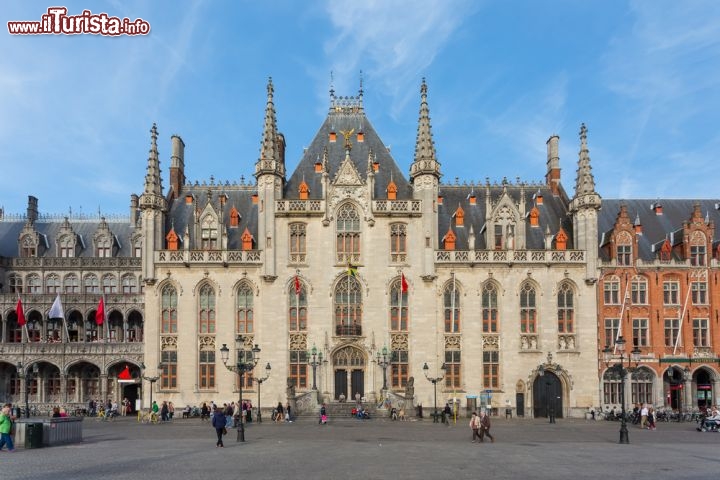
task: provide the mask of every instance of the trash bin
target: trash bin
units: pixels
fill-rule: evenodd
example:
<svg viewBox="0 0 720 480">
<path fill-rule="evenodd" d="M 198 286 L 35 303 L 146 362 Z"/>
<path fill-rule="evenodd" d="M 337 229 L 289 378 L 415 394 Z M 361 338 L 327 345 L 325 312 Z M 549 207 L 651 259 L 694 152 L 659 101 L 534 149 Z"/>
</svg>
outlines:
<svg viewBox="0 0 720 480">
<path fill-rule="evenodd" d="M 26 423 L 25 426 L 26 429 L 25 434 L 25 448 L 43 448 L 43 423 Z"/>
</svg>

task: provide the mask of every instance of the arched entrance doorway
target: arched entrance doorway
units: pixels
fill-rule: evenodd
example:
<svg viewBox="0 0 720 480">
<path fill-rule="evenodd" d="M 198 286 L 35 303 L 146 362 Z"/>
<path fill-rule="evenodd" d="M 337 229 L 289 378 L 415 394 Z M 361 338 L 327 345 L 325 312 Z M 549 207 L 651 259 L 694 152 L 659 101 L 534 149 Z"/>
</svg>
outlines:
<svg viewBox="0 0 720 480">
<path fill-rule="evenodd" d="M 542 376 L 537 376 L 533 384 L 533 411 L 534 417 L 548 417 L 551 410 L 556 418 L 563 418 L 563 408 L 562 385 L 560 379 L 553 373 L 546 370 Z"/>
<path fill-rule="evenodd" d="M 684 377 L 685 374 L 681 368 L 677 367 L 669 367 L 663 375 L 663 380 L 665 396 L 665 406 L 681 411 L 684 406 Z"/>
<path fill-rule="evenodd" d="M 334 399 L 338 400 L 341 394 L 347 399 L 354 398 L 355 394 L 359 393 L 361 397 L 365 395 L 364 384 L 364 373 L 366 361 L 366 356 L 359 348 L 352 346 L 346 346 L 337 350 L 333 355 L 334 381 Z"/>
<path fill-rule="evenodd" d="M 695 373 L 695 381 L 697 393 L 697 408 L 710 408 L 713 404 L 713 390 L 711 377 L 708 371 L 702 368 Z"/>
</svg>

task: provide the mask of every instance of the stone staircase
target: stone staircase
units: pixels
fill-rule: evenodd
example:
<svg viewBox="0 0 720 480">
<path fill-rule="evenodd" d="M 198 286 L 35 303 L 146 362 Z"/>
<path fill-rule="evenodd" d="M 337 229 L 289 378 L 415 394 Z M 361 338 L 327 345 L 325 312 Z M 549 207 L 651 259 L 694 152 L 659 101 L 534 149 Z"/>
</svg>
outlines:
<svg viewBox="0 0 720 480">
<path fill-rule="evenodd" d="M 327 416 L 333 421 L 345 419 L 353 420 L 351 413 L 352 409 L 356 407 L 356 402 L 330 402 L 325 404 Z M 362 404 L 362 407 L 368 411 L 371 419 L 380 418 L 384 418 L 390 414 L 384 409 L 378 409 L 376 405 L 367 402 Z M 297 416 L 297 420 L 317 419 L 319 415 L 321 405 L 318 405 L 314 411 L 301 413 Z"/>
</svg>

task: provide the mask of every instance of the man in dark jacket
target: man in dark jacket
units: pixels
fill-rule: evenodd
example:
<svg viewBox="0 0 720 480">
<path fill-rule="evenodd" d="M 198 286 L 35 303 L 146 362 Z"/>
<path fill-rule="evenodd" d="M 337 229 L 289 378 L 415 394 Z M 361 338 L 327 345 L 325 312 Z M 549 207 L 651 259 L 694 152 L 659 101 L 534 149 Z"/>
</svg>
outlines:
<svg viewBox="0 0 720 480">
<path fill-rule="evenodd" d="M 221 408 L 216 408 L 213 414 L 212 419 L 212 426 L 216 429 L 217 439 L 216 447 L 224 447 L 223 440 L 222 438 L 225 430 L 226 420 L 225 415 Z"/>
</svg>

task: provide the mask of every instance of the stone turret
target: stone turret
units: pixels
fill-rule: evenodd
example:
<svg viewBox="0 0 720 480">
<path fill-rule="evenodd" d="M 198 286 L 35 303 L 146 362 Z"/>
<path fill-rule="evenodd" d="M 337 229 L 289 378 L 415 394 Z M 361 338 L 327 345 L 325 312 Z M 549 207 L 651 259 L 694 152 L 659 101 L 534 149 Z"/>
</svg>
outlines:
<svg viewBox="0 0 720 480">
<path fill-rule="evenodd" d="M 159 155 L 157 147 L 157 128 L 154 123 L 151 129 L 151 146 L 148 157 L 144 191 L 139 200 L 139 207 L 141 211 L 141 222 L 143 235 L 142 246 L 142 276 L 146 283 L 151 284 L 155 283 L 154 258 L 154 252 L 163 248 L 165 234 L 164 229 L 165 212 L 167 211 L 167 200 L 163 195 L 162 188 Z"/>
<path fill-rule="evenodd" d="M 587 127 L 582 123 L 580 131 L 581 148 L 579 155 L 575 190 L 575 194 L 569 206 L 569 210 L 573 216 L 574 236 L 575 248 L 586 252 L 587 260 L 586 281 L 593 282 L 598 278 L 597 267 L 598 250 L 597 245 L 597 212 L 601 207 L 601 197 L 595 190 L 595 186 L 587 143 Z"/>
<path fill-rule="evenodd" d="M 276 234 L 275 217 L 275 201 L 281 199 L 285 180 L 285 164 L 284 160 L 285 146 L 284 137 L 278 132 L 275 109 L 273 100 L 274 90 L 272 79 L 269 77 L 267 85 L 267 98 L 261 143 L 260 156 L 256 163 L 255 174 L 257 181 L 259 209 L 258 214 L 257 248 L 265 251 L 265 261 L 263 267 L 263 277 L 270 282 L 276 278 L 277 251 L 273 247 L 273 240 Z"/>
<path fill-rule="evenodd" d="M 422 201 L 423 234 L 426 240 L 423 256 L 422 275 L 424 279 L 429 280 L 435 277 L 434 262 L 434 252 L 438 247 L 438 222 L 436 205 L 439 189 L 439 180 L 441 176 L 440 165 L 437 159 L 432 133 L 427 96 L 427 84 L 423 78 L 420 91 L 421 98 L 414 160 L 410 168 L 410 176 L 413 187 L 413 197 Z"/>
</svg>

